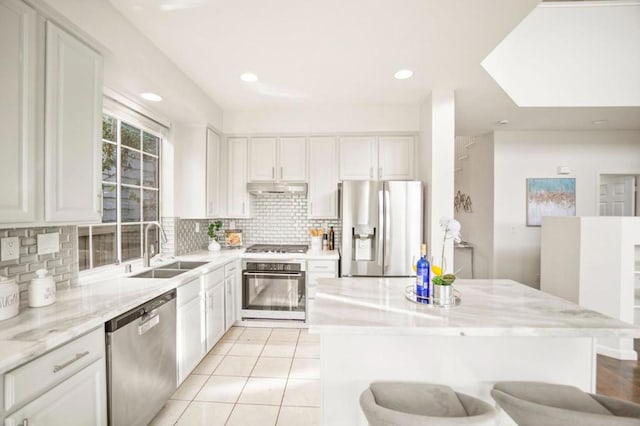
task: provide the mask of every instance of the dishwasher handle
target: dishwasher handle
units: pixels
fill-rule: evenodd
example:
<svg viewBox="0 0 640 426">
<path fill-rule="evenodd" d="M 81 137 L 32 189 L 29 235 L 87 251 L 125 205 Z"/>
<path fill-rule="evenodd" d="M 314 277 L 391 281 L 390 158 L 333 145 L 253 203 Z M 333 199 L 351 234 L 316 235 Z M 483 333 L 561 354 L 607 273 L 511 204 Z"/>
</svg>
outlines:
<svg viewBox="0 0 640 426">
<path fill-rule="evenodd" d="M 174 289 L 145 303 L 105 323 L 105 328 L 107 333 L 111 333 L 142 317 L 147 316 L 152 320 L 154 315 L 154 311 L 165 304 L 170 302 L 176 298 L 176 290 Z M 150 325 L 148 329 L 153 328 Z M 154 327 L 157 324 L 153 324 Z"/>
</svg>

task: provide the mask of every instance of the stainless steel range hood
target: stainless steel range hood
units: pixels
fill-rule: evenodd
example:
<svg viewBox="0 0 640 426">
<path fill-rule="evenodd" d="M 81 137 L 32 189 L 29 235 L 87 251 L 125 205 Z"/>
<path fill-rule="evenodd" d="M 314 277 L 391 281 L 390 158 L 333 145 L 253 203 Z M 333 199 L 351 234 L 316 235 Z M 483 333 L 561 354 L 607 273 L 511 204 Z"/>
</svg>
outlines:
<svg viewBox="0 0 640 426">
<path fill-rule="evenodd" d="M 260 194 L 298 194 L 307 195 L 307 183 L 284 183 L 262 182 L 247 183 L 247 191 L 251 194 L 255 195 Z"/>
</svg>

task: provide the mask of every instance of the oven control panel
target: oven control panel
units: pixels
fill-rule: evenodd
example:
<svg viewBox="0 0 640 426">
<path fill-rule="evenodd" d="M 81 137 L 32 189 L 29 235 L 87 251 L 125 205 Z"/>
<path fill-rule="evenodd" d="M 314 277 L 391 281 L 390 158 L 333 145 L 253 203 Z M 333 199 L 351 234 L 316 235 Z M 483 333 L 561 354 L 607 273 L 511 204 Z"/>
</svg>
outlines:
<svg viewBox="0 0 640 426">
<path fill-rule="evenodd" d="M 298 263 L 292 263 L 258 262 L 247 262 L 245 268 L 246 271 L 257 271 L 280 272 L 298 272 L 303 270 L 302 264 Z"/>
</svg>

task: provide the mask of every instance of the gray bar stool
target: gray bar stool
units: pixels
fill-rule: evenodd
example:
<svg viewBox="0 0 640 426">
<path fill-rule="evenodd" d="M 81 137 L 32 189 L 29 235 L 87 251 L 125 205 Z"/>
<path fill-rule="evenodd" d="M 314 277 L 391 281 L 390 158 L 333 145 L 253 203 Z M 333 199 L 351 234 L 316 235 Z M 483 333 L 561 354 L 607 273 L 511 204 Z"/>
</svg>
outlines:
<svg viewBox="0 0 640 426">
<path fill-rule="evenodd" d="M 465 394 L 456 392 L 448 386 L 424 383 L 388 382 L 374 382 L 360 395 L 360 404 L 370 426 L 401 426 L 438 425 L 444 426 L 467 425 L 482 426 L 495 424 L 497 412 L 490 404 Z"/>
<path fill-rule="evenodd" d="M 500 382 L 495 384 L 491 394 L 498 404 L 519 426 L 605 426 L 640 426 L 640 405 L 630 402 L 605 396 L 586 393 L 577 388 L 572 386 L 535 382 Z"/>
</svg>

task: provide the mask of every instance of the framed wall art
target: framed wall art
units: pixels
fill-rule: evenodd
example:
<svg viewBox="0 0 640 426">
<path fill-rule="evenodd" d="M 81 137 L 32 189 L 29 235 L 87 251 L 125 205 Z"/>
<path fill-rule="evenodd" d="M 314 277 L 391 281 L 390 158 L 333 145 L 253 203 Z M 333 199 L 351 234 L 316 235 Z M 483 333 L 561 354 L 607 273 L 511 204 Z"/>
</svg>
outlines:
<svg viewBox="0 0 640 426">
<path fill-rule="evenodd" d="M 576 178 L 529 178 L 526 180 L 527 190 L 527 226 L 541 226 L 542 216 L 576 216 L 576 191 L 575 193 L 576 182 Z"/>
</svg>

